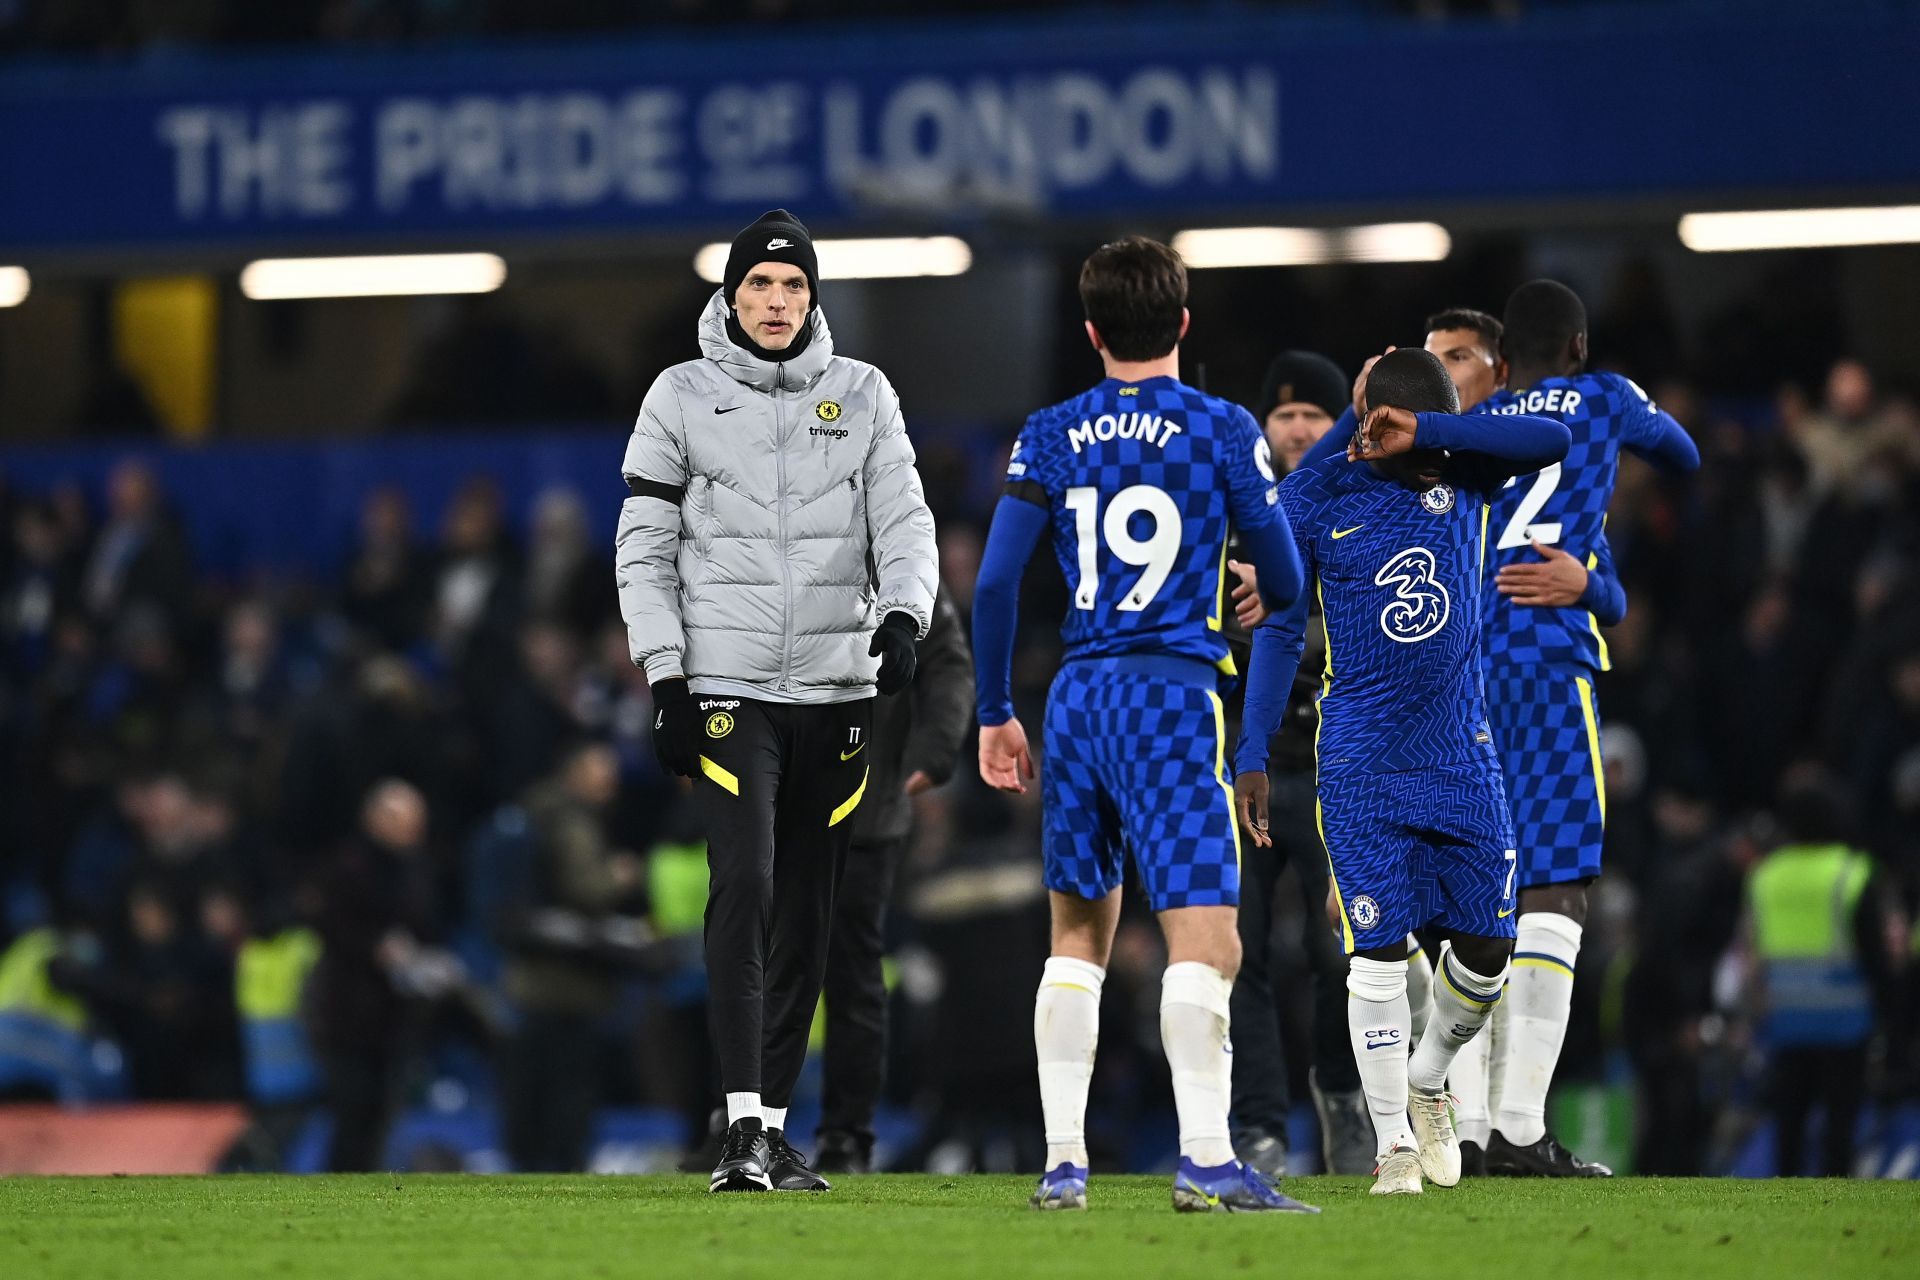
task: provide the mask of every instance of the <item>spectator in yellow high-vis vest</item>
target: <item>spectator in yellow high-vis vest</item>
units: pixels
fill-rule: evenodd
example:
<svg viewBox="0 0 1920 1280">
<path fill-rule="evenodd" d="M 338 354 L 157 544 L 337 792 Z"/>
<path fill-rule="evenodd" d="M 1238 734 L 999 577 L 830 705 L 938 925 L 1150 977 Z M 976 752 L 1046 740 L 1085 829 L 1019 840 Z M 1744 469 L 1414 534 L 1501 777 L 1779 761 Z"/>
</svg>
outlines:
<svg viewBox="0 0 1920 1280">
<path fill-rule="evenodd" d="M 1750 933 L 1757 966 L 1762 1006 L 1761 1037 L 1769 1052 L 1771 1109 L 1776 1123 L 1778 1171 L 1785 1176 L 1805 1173 L 1808 1123 L 1817 1104 L 1824 1114 L 1819 1174 L 1845 1177 L 1851 1165 L 1854 1128 L 1866 1090 L 1867 1050 L 1896 957 L 1887 950 L 1884 905 L 1871 857 L 1845 842 L 1846 818 L 1830 784 L 1816 772 L 1791 777 L 1778 807 L 1786 842 L 1761 859 L 1749 879 L 1747 895 Z"/>
</svg>

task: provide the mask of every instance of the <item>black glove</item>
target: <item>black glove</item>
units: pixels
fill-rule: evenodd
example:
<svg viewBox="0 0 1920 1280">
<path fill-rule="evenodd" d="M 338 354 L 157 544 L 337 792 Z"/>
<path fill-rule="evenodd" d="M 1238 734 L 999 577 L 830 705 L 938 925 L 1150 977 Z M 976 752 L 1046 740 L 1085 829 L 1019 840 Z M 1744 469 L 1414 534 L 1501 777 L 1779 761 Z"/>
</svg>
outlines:
<svg viewBox="0 0 1920 1280">
<path fill-rule="evenodd" d="M 896 611 L 889 613 L 873 635 L 868 655 L 881 658 L 877 681 L 879 694 L 890 695 L 903 691 L 911 682 L 916 671 L 917 661 L 915 645 L 918 626 L 915 620 L 905 612 Z"/>
<path fill-rule="evenodd" d="M 698 773 L 698 713 L 687 681 L 683 678 L 669 678 L 653 684 L 651 688 L 656 709 L 654 744 L 659 763 L 668 773 L 690 777 Z"/>
</svg>

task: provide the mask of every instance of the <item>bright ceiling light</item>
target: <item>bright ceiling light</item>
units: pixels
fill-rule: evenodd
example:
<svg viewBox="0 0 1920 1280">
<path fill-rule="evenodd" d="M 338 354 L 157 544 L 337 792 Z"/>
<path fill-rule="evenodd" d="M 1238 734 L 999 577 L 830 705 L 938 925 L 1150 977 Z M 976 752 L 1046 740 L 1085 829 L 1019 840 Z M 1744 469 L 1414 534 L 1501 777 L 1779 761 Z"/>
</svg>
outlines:
<svg viewBox="0 0 1920 1280">
<path fill-rule="evenodd" d="M 891 278 L 962 275 L 971 267 L 972 253 L 966 242 L 954 236 L 922 237 L 819 239 L 813 241 L 821 279 Z M 694 257 L 694 269 L 702 279 L 715 284 L 723 282 L 730 244 L 713 242 L 702 247 Z"/>
<path fill-rule="evenodd" d="M 1689 213 L 1679 220 L 1678 237 L 1691 251 L 1708 252 L 1852 246 L 1920 242 L 1920 205 Z"/>
<path fill-rule="evenodd" d="M 1365 225 L 1341 228 L 1253 227 L 1193 229 L 1176 234 L 1171 244 L 1191 269 L 1356 263 L 1443 261 L 1451 251 L 1451 239 L 1445 228 L 1430 221 Z"/>
<path fill-rule="evenodd" d="M 240 288 L 249 299 L 260 300 L 485 293 L 501 288 L 506 276 L 506 264 L 498 255 L 484 253 L 278 259 L 263 259 L 248 264 L 240 274 Z"/>
<path fill-rule="evenodd" d="M 0 309 L 19 305 L 28 297 L 31 285 L 29 273 L 23 266 L 0 266 Z"/>
</svg>

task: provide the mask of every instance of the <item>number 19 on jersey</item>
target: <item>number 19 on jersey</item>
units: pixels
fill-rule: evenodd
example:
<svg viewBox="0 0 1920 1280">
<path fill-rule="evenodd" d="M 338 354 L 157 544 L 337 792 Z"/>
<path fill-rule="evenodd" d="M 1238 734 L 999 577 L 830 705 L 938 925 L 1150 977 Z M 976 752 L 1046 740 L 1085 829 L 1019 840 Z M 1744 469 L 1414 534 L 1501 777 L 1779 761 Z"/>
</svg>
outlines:
<svg viewBox="0 0 1920 1280">
<path fill-rule="evenodd" d="M 1145 609 L 1159 593 L 1176 565 L 1181 543 L 1182 516 L 1176 503 L 1165 491 L 1152 485 L 1136 484 L 1115 494 L 1102 517 L 1098 511 L 1100 491 L 1092 486 L 1073 487 L 1065 495 L 1065 507 L 1074 513 L 1077 537 L 1079 582 L 1073 599 L 1077 609 L 1094 610 L 1099 588 L 1098 541 L 1103 533 L 1108 549 L 1120 562 L 1146 570 L 1125 592 L 1116 608 L 1129 613 Z M 1142 513 L 1152 518 L 1152 531 L 1145 539 L 1135 538 L 1130 527 L 1133 517 Z"/>
</svg>

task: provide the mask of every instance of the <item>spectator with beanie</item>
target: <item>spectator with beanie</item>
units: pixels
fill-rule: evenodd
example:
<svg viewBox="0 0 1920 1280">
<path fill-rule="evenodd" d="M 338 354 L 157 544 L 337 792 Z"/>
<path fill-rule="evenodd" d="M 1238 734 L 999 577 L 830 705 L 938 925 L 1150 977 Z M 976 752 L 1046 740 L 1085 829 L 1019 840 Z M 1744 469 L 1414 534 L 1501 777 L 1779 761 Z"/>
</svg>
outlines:
<svg viewBox="0 0 1920 1280">
<path fill-rule="evenodd" d="M 705 935 L 711 1028 L 727 1105 L 728 1132 L 711 1190 L 827 1189 L 783 1132 L 824 978 L 835 888 L 869 777 L 873 698 L 906 688 L 932 617 L 938 573 L 934 531 L 894 388 L 875 367 L 837 355 L 819 299 L 818 263 L 808 231 L 791 213 L 775 209 L 744 229 L 732 243 L 724 279 L 698 324 L 702 358 L 668 368 L 645 397 L 622 467 L 629 490 L 617 533 L 616 575 L 632 660 L 646 671 L 656 705 L 655 744 L 664 768 L 690 779 L 708 831 L 710 886 Z"/>
<path fill-rule="evenodd" d="M 1273 452 L 1277 471 L 1284 473 L 1296 469 L 1309 449 L 1328 433 L 1349 403 L 1349 382 L 1339 368 L 1325 356 L 1309 351 L 1285 351 L 1276 357 L 1266 372 L 1255 413 Z"/>
</svg>

